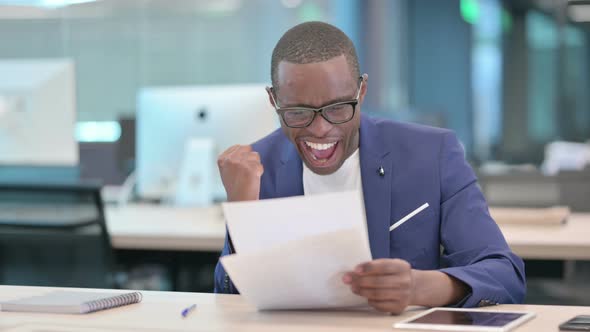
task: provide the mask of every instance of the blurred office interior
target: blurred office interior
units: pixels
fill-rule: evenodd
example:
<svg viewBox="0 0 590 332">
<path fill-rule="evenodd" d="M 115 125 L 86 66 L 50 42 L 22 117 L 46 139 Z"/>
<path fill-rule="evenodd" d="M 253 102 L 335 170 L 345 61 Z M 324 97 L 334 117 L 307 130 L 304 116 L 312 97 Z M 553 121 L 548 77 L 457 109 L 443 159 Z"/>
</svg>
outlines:
<svg viewBox="0 0 590 332">
<path fill-rule="evenodd" d="M 197 106 L 198 100 L 174 99 L 185 88 L 195 89 L 181 96 L 194 96 L 209 87 L 263 86 L 270 84 L 270 58 L 274 45 L 287 29 L 304 21 L 321 20 L 341 28 L 356 44 L 362 71 L 369 74 L 369 91 L 362 110 L 372 115 L 454 129 L 480 179 L 480 184 L 491 206 L 542 208 L 567 205 L 572 213 L 590 213 L 590 17 L 590 0 L 62 0 L 0 0 L 0 141 L 0 192 L 0 218 L 12 220 L 29 210 L 61 204 L 56 215 L 84 215 L 83 227 L 99 226 L 93 241 L 73 241 L 58 253 L 89 249 L 102 266 L 92 266 L 106 276 L 101 283 L 42 277 L 42 265 L 63 264 L 62 271 L 91 269 L 80 265 L 78 256 L 50 264 L 47 249 L 78 231 L 72 227 L 45 250 L 39 240 L 3 242 L 0 261 L 1 283 L 212 291 L 212 270 L 219 252 L 211 249 L 197 252 L 183 249 L 116 247 L 116 241 L 102 241 L 109 215 L 126 215 L 120 211 L 109 214 L 108 209 L 136 203 L 174 205 L 183 194 L 182 202 L 215 203 L 224 199 L 218 182 L 211 183 L 204 199 L 197 191 L 179 192 L 178 174 L 192 161 L 185 156 L 193 151 L 213 160 L 219 149 L 207 150 L 207 137 L 200 135 L 202 144 L 170 144 L 166 138 L 174 132 L 174 126 L 212 118 L 210 143 L 219 138 L 251 139 L 239 130 L 220 131 L 216 111 L 238 112 L 241 98 L 225 100 L 223 106 Z M 583 282 L 590 274 L 587 258 L 530 255 L 526 260 L 529 277 L 528 303 L 590 304 L 582 295 L 590 290 Z M 28 139 L 45 141 L 35 151 L 63 152 L 61 146 L 49 146 L 50 138 L 66 131 L 77 145 L 76 150 L 55 164 L 14 160 L 16 146 L 29 147 Z M 245 111 L 253 117 L 244 130 L 259 136 L 271 130 L 276 117 L 270 108 L 264 122 L 252 108 Z M 59 122 L 34 116 L 35 112 L 67 112 L 55 107 L 55 96 L 62 92 L 73 104 L 65 107 L 75 118 Z M 187 119 L 173 116 L 163 132 L 156 126 L 166 117 L 139 117 L 140 112 L 174 112 L 174 105 L 188 105 L 191 112 Z M 57 65 L 55 82 L 67 88 L 54 90 L 37 82 L 41 71 Z M 138 168 L 162 164 L 162 179 L 146 179 Z M 25 131 L 26 124 L 13 115 L 30 111 L 38 129 Z M 19 261 L 10 253 L 25 243 L 32 244 L 30 256 Z M 149 180 L 161 186 L 174 182 L 172 188 L 141 189 Z M 8 223 L 6 232 L 25 232 Z M 14 93 L 30 82 L 30 92 Z M 171 228 L 181 227 L 172 220 L 162 220 Z M 9 70 L 22 65 L 27 75 Z M 110 248 L 85 248 L 96 243 Z M 201 163 L 215 173 L 212 163 Z M 96 202 L 96 190 L 103 192 Z M 24 267 L 26 258 L 34 263 Z"/>
</svg>

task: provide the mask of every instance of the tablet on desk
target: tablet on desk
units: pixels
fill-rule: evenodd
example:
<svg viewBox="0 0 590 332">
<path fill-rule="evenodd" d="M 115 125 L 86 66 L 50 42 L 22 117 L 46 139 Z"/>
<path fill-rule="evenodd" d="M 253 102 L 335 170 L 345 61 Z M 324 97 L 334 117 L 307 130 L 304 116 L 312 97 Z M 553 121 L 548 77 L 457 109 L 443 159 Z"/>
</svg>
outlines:
<svg viewBox="0 0 590 332">
<path fill-rule="evenodd" d="M 447 331 L 481 331 L 500 332 L 509 331 L 529 320 L 536 315 L 531 312 L 521 312 L 493 311 L 478 309 L 434 308 L 394 324 L 393 328 L 408 329 Z"/>
</svg>

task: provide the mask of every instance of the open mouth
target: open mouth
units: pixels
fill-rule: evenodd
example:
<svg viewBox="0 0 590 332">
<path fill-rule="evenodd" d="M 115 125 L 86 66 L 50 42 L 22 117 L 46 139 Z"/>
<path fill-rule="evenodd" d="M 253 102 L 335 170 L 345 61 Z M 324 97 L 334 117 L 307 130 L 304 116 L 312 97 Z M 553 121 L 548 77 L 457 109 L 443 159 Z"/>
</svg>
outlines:
<svg viewBox="0 0 590 332">
<path fill-rule="evenodd" d="M 307 141 L 308 140 L 302 140 L 300 144 L 307 158 L 308 162 L 312 164 L 312 166 L 324 168 L 331 166 L 335 162 L 339 144 L 339 141 L 323 142 L 323 143 Z"/>
</svg>

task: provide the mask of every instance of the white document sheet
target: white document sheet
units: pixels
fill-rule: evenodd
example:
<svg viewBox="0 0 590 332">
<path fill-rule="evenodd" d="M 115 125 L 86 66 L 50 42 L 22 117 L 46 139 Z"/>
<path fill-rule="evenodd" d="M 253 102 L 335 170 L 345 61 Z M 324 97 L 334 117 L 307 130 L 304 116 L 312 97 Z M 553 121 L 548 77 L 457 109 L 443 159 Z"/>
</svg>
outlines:
<svg viewBox="0 0 590 332">
<path fill-rule="evenodd" d="M 367 304 L 367 300 L 354 294 L 341 280 L 344 273 L 353 269 L 357 264 L 371 260 L 363 203 L 359 192 L 338 193 L 238 203 L 226 203 L 223 207 L 227 223 L 237 254 L 226 256 L 221 259 L 221 263 L 242 295 L 260 310 L 274 309 L 342 308 Z"/>
<path fill-rule="evenodd" d="M 368 243 L 364 205 L 360 192 L 350 191 L 334 193 L 253 201 L 229 203 L 222 203 L 223 211 L 235 250 L 239 253 L 250 253 L 268 249 L 274 246 L 310 236 L 350 228 L 359 227 L 363 228 Z"/>
</svg>

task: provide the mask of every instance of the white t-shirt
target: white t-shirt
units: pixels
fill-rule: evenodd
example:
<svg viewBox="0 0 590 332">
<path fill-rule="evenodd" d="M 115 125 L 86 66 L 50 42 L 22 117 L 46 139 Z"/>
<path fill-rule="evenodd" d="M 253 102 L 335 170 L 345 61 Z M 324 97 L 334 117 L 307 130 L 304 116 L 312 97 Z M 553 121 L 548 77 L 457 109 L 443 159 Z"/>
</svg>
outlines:
<svg viewBox="0 0 590 332">
<path fill-rule="evenodd" d="M 355 152 L 345 160 L 343 164 L 338 170 L 331 174 L 327 175 L 319 175 L 311 171 L 303 162 L 303 182 L 304 194 L 307 195 L 319 194 L 333 192 L 351 191 L 356 190 L 360 191 L 362 196 L 362 187 L 360 163 L 359 151 L 358 147 Z"/>
</svg>

